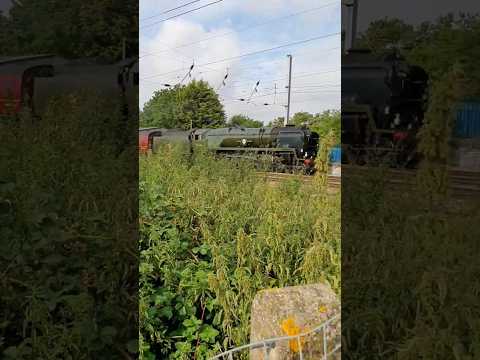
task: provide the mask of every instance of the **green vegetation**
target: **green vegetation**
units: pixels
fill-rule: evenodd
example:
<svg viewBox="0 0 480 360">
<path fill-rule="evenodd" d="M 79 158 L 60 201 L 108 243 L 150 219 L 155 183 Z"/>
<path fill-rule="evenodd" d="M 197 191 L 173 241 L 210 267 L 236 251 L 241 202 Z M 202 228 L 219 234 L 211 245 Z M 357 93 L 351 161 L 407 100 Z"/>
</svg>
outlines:
<svg viewBox="0 0 480 360">
<path fill-rule="evenodd" d="M 449 15 L 433 23 L 425 23 L 417 27 L 409 26 L 396 19 L 387 19 L 373 22 L 361 40 L 363 44 L 377 52 L 383 52 L 390 46 L 399 46 L 402 53 L 413 63 L 422 66 L 430 75 L 429 99 L 424 126 L 419 133 L 420 149 L 425 159 L 417 176 L 418 187 L 413 186 L 403 191 L 393 191 L 384 184 L 385 176 L 381 168 L 355 180 L 352 176 L 344 177 L 342 187 L 342 254 L 347 254 L 342 260 L 342 301 L 344 344 L 341 354 L 348 359 L 475 359 L 480 357 L 479 334 L 480 334 L 478 293 L 480 288 L 478 250 L 480 208 L 476 199 L 459 204 L 448 195 L 448 173 L 445 165 L 448 157 L 450 136 L 453 126 L 455 105 L 466 98 L 478 95 L 478 62 L 480 27 L 480 17 L 461 16 L 456 19 Z"/>
<path fill-rule="evenodd" d="M 0 53 L 11 55 L 26 55 L 52 53 L 70 58 L 99 57 L 109 61 L 116 61 L 121 59 L 123 42 L 125 38 L 127 55 L 136 57 L 138 53 L 138 2 L 133 1 L 87 0 L 75 0 L 71 1 L 53 0 L 49 1 L 37 0 L 23 0 L 13 1 L 9 17 L 0 15 L 0 26 L 2 30 L 0 37 Z"/>
<path fill-rule="evenodd" d="M 284 117 L 278 117 L 268 123 L 269 128 L 270 127 L 277 126 L 283 126 L 285 119 Z"/>
<path fill-rule="evenodd" d="M 290 121 L 290 122 L 296 126 L 306 125 L 314 131 L 318 132 L 321 139 L 328 136 L 332 136 L 335 144 L 340 143 L 341 131 L 341 112 L 338 110 L 326 110 L 321 113 L 313 114 L 306 112 L 299 112 L 294 114 Z M 279 117 L 270 122 L 268 126 L 283 126 L 284 121 L 284 117 Z"/>
<path fill-rule="evenodd" d="M 5 359 L 103 359 L 119 358 L 136 353 L 138 334 L 135 326 L 125 326 L 138 322 L 137 283 L 138 279 L 137 240 L 137 174 L 134 166 L 137 156 L 136 137 L 127 137 L 130 143 L 118 144 L 119 135 L 122 131 L 136 135 L 136 129 L 119 128 L 118 123 L 122 116 L 117 104 L 109 104 L 93 96 L 72 95 L 57 99 L 52 103 L 41 121 L 31 121 L 29 114 L 23 114 L 18 121 L 3 121 L 0 125 L 0 257 L 0 358 Z"/>
<path fill-rule="evenodd" d="M 341 135 L 341 112 L 338 110 L 327 110 L 319 114 L 316 114 L 309 123 L 311 129 L 319 134 L 321 139 L 328 137 L 332 137 L 332 140 L 334 144 L 340 143 Z"/>
<path fill-rule="evenodd" d="M 372 22 L 359 40 L 359 45 L 372 49 L 376 53 L 390 52 L 392 47 L 397 49 L 412 64 L 419 65 L 428 73 L 430 80 L 428 93 L 429 97 L 425 114 L 424 125 L 419 133 L 419 149 L 425 160 L 422 166 L 419 180 L 422 184 L 424 190 L 434 197 L 436 192 L 442 194 L 446 191 L 448 184 L 446 169 L 445 165 L 448 161 L 451 149 L 450 142 L 455 122 L 455 112 L 457 104 L 467 99 L 478 99 L 480 95 L 480 71 L 478 65 L 478 56 L 480 52 L 480 15 L 460 14 L 456 16 L 450 14 L 440 18 L 434 22 L 425 22 L 417 26 L 409 25 L 398 19 L 383 19 Z"/>
<path fill-rule="evenodd" d="M 476 359 L 480 357 L 479 336 L 480 332 L 478 292 L 480 288 L 478 248 L 480 209 L 477 204 L 463 203 L 455 209 L 455 202 L 444 198 L 431 202 L 429 194 L 411 188 L 406 191 L 393 192 L 384 185 L 384 173 L 379 169 L 355 180 L 352 176 L 344 177 L 342 187 L 342 257 L 342 321 L 342 330 L 345 337 L 341 355 L 348 359 Z"/>
<path fill-rule="evenodd" d="M 210 127 L 219 127 L 225 125 L 225 112 L 216 92 L 208 83 L 202 80 L 198 81 L 194 80 L 187 85 L 173 87 L 172 89 L 166 89 L 155 92 L 152 98 L 145 104 L 143 109 L 140 114 L 140 127 L 180 128 L 184 129 Z"/>
<path fill-rule="evenodd" d="M 326 195 L 324 177 L 319 176 L 313 184 L 305 185 L 296 179 L 274 188 L 264 180 L 256 176 L 250 165 L 214 159 L 200 148 L 193 155 L 183 154 L 176 148 L 164 147 L 159 155 L 140 158 L 140 341 L 141 359 L 203 359 L 222 350 L 247 343 L 249 335 L 250 307 L 255 294 L 260 289 L 326 281 L 339 293 L 340 286 L 340 195 Z"/>
<path fill-rule="evenodd" d="M 398 49 L 411 62 L 424 68 L 433 81 L 441 80 L 452 68 L 461 69 L 472 79 L 480 77 L 480 70 L 478 66 L 478 56 L 480 52 L 480 15 L 471 15 L 461 14 L 456 16 L 449 15 L 440 18 L 435 22 L 425 22 L 415 27 L 407 24 L 398 19 L 384 19 L 372 22 L 368 28 L 359 40 L 358 46 L 368 48 L 378 53 L 382 53 L 393 47 Z M 479 91 L 478 84 L 471 89 L 474 93 Z"/>
<path fill-rule="evenodd" d="M 243 115 L 235 115 L 230 118 L 230 119 L 227 124 L 229 126 L 239 126 L 247 128 L 259 128 L 263 126 L 264 126 L 262 122 L 252 119 L 247 116 Z"/>
</svg>

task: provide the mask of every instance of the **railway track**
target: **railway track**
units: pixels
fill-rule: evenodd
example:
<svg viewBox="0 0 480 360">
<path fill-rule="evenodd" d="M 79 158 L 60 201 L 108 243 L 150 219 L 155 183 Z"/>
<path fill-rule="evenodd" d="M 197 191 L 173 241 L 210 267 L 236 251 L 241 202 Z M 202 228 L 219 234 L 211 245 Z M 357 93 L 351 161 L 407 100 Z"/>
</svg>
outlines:
<svg viewBox="0 0 480 360">
<path fill-rule="evenodd" d="M 259 176 L 262 176 L 271 183 L 276 184 L 290 180 L 296 178 L 300 180 L 305 183 L 309 183 L 313 182 L 314 178 L 313 176 L 301 175 L 286 173 L 280 173 L 258 172 Z M 341 177 L 337 176 L 328 176 L 327 183 L 329 189 L 335 190 L 339 190 L 341 187 Z"/>
<path fill-rule="evenodd" d="M 480 196 L 480 171 L 468 171 L 452 168 L 448 172 L 449 191 L 452 197 L 457 197 L 462 198 L 467 197 L 471 198 Z M 394 188 L 399 189 L 412 189 L 417 183 L 417 170 L 407 170 L 387 169 L 383 175 L 383 179 Z M 347 177 L 364 176 L 369 172 L 377 170 L 368 167 L 348 166 L 343 165 L 342 168 Z"/>
<path fill-rule="evenodd" d="M 469 198 L 473 199 L 480 196 L 480 171 L 475 172 L 456 169 L 453 168 L 449 170 L 449 190 L 452 197 L 465 198 Z M 391 186 L 393 190 L 405 190 L 414 189 L 417 183 L 416 174 L 418 173 L 414 170 L 405 170 L 389 169 L 383 174 L 383 178 L 387 184 Z M 310 176 L 282 173 L 267 173 L 263 172 L 258 174 L 264 177 L 273 184 L 277 184 L 293 178 L 298 178 L 305 183 L 311 183 L 314 177 Z M 342 165 L 342 170 L 349 179 L 362 176 L 368 176 L 369 172 L 377 170 L 368 167 L 348 166 Z M 328 176 L 328 188 L 338 190 L 341 188 L 341 177 L 337 176 Z"/>
</svg>

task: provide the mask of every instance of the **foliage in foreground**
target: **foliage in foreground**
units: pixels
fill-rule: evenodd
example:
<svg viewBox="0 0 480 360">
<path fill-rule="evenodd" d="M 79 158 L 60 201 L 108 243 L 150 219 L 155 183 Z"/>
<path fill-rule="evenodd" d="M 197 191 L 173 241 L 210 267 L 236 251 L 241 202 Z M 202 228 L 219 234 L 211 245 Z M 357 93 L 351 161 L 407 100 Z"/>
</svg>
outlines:
<svg viewBox="0 0 480 360">
<path fill-rule="evenodd" d="M 54 101 L 41 120 L 32 121 L 26 114 L 19 121 L 3 122 L 0 126 L 0 270 L 0 358 L 5 359 L 105 359 L 117 358 L 136 351 L 137 335 L 137 280 L 138 276 L 136 252 L 137 224 L 136 171 L 131 168 L 136 163 L 137 147 L 117 143 L 122 130 L 132 133 L 120 125 L 121 114 L 95 96 L 86 99 L 73 95 Z"/>
<path fill-rule="evenodd" d="M 200 151 L 191 159 L 177 150 L 165 147 L 160 155 L 140 159 L 140 250 L 141 254 L 140 277 L 140 322 L 142 358 L 201 359 L 227 348 L 248 343 L 249 333 L 250 307 L 256 292 L 260 289 L 326 281 L 338 292 L 340 288 L 340 207 L 339 196 L 327 196 L 320 181 L 312 185 L 305 186 L 296 180 L 275 189 L 254 175 L 253 170 L 246 164 L 232 164 L 225 160 L 215 160 Z"/>
<path fill-rule="evenodd" d="M 452 202 L 429 203 L 429 198 L 413 191 L 392 192 L 385 187 L 380 170 L 354 181 L 351 177 L 342 186 L 342 254 L 349 254 L 342 259 L 342 328 L 345 338 L 342 354 L 347 359 L 477 359 L 480 355 L 480 307 L 478 296 L 480 287 L 478 258 L 479 250 L 478 239 L 480 235 L 477 224 L 480 218 L 480 208 L 463 205 L 454 211 Z"/>
</svg>

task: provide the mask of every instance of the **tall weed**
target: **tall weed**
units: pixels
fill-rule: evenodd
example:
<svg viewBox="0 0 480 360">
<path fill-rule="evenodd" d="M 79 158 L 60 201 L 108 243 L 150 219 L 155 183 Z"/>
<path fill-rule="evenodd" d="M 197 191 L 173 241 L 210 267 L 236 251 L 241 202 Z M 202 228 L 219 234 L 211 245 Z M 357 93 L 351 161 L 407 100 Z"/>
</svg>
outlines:
<svg viewBox="0 0 480 360">
<path fill-rule="evenodd" d="M 118 132 L 128 134 L 128 124 L 116 106 L 92 95 L 76 94 L 55 99 L 41 120 L 26 113 L 18 119 L 0 124 L 0 262 L 1 266 L 0 293 L 0 350 L 2 358 L 27 359 L 103 359 L 123 356 L 129 352 L 134 354 L 137 335 L 126 323 L 137 324 L 137 223 L 137 169 L 131 169 L 137 162 L 136 138 L 129 137 L 130 143 L 118 143 Z"/>
<path fill-rule="evenodd" d="M 261 289 L 324 281 L 329 282 L 338 292 L 340 285 L 340 207 L 339 196 L 321 196 L 319 184 L 305 185 L 298 178 L 274 188 L 257 176 L 250 164 L 213 158 L 201 148 L 197 148 L 192 158 L 175 148 L 165 146 L 158 155 L 140 158 L 140 250 L 141 254 L 140 283 L 140 317 L 142 358 L 201 359 L 225 349 L 247 343 L 249 338 L 250 308 L 256 292 Z"/>
</svg>

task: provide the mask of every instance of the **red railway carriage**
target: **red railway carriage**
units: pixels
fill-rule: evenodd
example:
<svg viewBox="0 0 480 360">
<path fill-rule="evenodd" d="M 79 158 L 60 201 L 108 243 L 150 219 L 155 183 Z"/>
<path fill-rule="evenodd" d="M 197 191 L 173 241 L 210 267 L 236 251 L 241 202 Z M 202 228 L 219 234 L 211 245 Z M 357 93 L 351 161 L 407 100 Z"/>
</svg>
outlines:
<svg viewBox="0 0 480 360">
<path fill-rule="evenodd" d="M 151 127 L 147 128 L 140 128 L 139 131 L 139 144 L 138 142 L 139 149 L 139 153 L 144 154 L 146 154 L 150 152 L 153 148 L 153 138 L 159 136 L 163 135 L 161 134 L 167 129 L 158 128 L 154 127 Z"/>
<path fill-rule="evenodd" d="M 106 98 L 119 99 L 124 99 L 130 109 L 138 108 L 138 96 L 136 96 L 138 85 L 138 61 L 134 59 L 129 59 L 113 64 L 100 64 L 92 59 L 69 60 L 51 55 L 32 56 L 0 59 L 0 115 L 15 115 L 25 107 L 31 110 L 36 115 L 40 117 L 51 96 L 64 94 L 81 90 L 95 91 L 106 96 Z"/>
<path fill-rule="evenodd" d="M 21 91 L 22 80 L 19 76 L 9 75 L 0 75 L 0 114 L 4 114 L 17 113 L 20 109 L 21 100 L 22 96 Z"/>
<path fill-rule="evenodd" d="M 18 113 L 24 106 L 33 107 L 34 92 L 35 84 L 35 79 L 41 77 L 49 77 L 53 76 L 53 64 L 58 63 L 60 59 L 51 55 L 38 55 L 36 56 L 30 56 L 7 58 L 0 59 L 0 115 L 9 115 Z"/>
</svg>

